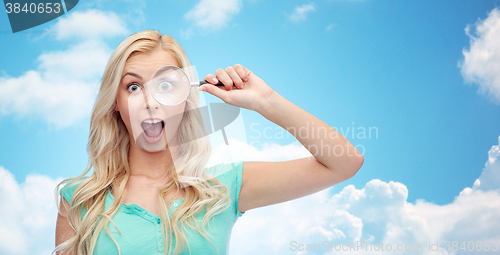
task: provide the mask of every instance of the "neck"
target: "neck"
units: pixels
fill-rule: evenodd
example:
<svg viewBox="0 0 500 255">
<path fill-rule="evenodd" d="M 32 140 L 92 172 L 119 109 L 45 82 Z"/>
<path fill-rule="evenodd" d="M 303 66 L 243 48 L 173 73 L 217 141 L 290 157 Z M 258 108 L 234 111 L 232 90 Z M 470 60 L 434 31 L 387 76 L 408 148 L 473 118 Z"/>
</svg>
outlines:
<svg viewBox="0 0 500 255">
<path fill-rule="evenodd" d="M 136 143 L 131 143 L 130 146 L 129 156 L 130 176 L 127 184 L 127 188 L 134 187 L 141 187 L 142 190 L 145 186 L 152 187 L 157 187 L 163 185 L 169 181 L 171 177 L 167 170 L 173 163 L 172 155 L 171 153 L 176 149 L 172 149 L 167 146 L 165 150 L 154 152 L 149 152 L 137 147 Z M 180 188 L 181 196 L 176 193 L 174 195 L 170 194 L 164 198 L 172 200 L 179 199 L 184 196 L 184 191 Z M 174 156 L 178 154 L 174 154 Z"/>
<path fill-rule="evenodd" d="M 166 150 L 162 150 L 155 152 L 149 152 L 142 149 L 138 147 L 135 143 L 130 143 L 129 159 L 129 163 L 131 176 L 141 176 L 149 178 L 147 179 L 158 180 L 166 178 L 164 177 L 171 178 L 166 174 L 167 169 L 173 164 L 172 153 L 169 147 L 167 145 Z"/>
</svg>

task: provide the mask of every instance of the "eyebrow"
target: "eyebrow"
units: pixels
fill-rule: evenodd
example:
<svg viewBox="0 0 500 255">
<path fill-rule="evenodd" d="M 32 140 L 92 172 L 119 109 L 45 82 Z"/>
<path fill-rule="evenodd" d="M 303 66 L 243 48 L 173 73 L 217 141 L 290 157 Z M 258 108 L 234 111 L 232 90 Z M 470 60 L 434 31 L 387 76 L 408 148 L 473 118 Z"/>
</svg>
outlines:
<svg viewBox="0 0 500 255">
<path fill-rule="evenodd" d="M 123 79 L 126 75 L 130 75 L 138 78 L 142 80 L 143 80 L 141 76 L 138 74 L 131 72 L 129 72 L 125 73 L 122 77 L 122 81 Z"/>
</svg>

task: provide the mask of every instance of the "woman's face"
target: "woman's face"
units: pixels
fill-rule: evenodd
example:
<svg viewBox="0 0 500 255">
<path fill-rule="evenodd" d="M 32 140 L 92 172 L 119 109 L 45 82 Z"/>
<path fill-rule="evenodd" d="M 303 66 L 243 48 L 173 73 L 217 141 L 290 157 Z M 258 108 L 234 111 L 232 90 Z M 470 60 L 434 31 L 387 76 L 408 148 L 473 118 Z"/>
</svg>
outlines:
<svg viewBox="0 0 500 255">
<path fill-rule="evenodd" d="M 150 79 L 158 68 L 168 65 L 178 66 L 177 62 L 168 52 L 161 50 L 155 50 L 151 52 L 139 54 L 129 58 L 126 62 L 117 94 L 115 110 L 120 112 L 121 117 L 127 128 L 131 142 L 131 146 L 136 146 L 150 152 L 165 150 L 168 145 L 172 146 L 176 144 L 176 136 L 177 130 L 182 119 L 186 101 L 176 106 L 165 106 L 158 103 L 151 95 L 149 91 L 149 87 Z"/>
</svg>

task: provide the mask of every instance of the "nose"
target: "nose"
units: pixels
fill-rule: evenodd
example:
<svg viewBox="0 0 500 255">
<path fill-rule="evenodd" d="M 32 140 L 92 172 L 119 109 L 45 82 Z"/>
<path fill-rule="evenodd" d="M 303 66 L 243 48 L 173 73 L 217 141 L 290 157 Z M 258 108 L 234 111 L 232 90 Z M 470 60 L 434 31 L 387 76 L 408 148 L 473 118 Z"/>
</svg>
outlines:
<svg viewBox="0 0 500 255">
<path fill-rule="evenodd" d="M 154 109 L 158 109 L 160 105 L 159 104 L 153 97 L 151 94 L 149 86 L 149 82 L 145 84 L 145 88 L 143 92 L 144 100 L 144 107 L 149 110 Z"/>
</svg>

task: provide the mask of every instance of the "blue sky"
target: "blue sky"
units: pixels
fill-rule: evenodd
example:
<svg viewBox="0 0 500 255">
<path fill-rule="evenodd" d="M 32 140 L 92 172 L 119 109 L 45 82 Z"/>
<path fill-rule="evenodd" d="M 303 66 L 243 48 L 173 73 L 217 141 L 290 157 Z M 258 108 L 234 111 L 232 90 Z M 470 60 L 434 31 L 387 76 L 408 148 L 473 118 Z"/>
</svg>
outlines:
<svg viewBox="0 0 500 255">
<path fill-rule="evenodd" d="M 40 73 L 50 72 L 51 65 L 43 61 L 42 55 L 71 53 L 71 49 L 94 40 L 106 56 L 129 34 L 146 29 L 155 29 L 171 35 L 178 40 L 197 69 L 200 78 L 221 68 L 239 63 L 250 69 L 284 97 L 322 120 L 342 133 L 355 145 L 364 150 L 364 165 L 355 177 L 328 190 L 330 195 L 336 195 L 350 183 L 359 190 L 375 178 L 387 184 L 391 181 L 403 184 L 408 190 L 406 203 L 414 203 L 421 199 L 440 207 L 452 203 L 464 188 L 471 187 L 484 170 L 490 149 L 499 143 L 500 127 L 500 98 L 493 91 L 500 91 L 499 78 L 490 72 L 463 72 L 464 52 L 471 51 L 471 37 L 482 38 L 475 31 L 476 25 L 489 17 L 489 13 L 498 7 L 500 1 L 416 1 L 376 0 L 356 1 L 340 0 L 318 1 L 225 1 L 200 1 L 207 6 L 215 6 L 211 14 L 206 8 L 197 9 L 199 1 L 103 1 L 82 1 L 65 16 L 23 32 L 12 34 L 7 15 L 0 15 L 0 44 L 2 59 L 0 66 L 0 80 L 18 84 L 14 81 L 32 69 Z M 47 100 L 36 98 L 36 104 L 24 107 L 22 100 L 4 100 L 21 96 L 26 88 L 35 89 L 36 83 L 17 90 L 0 86 L 5 93 L 0 106 L 0 166 L 11 172 L 18 183 L 23 183 L 28 175 L 37 174 L 54 178 L 75 176 L 84 170 L 87 163 L 86 148 L 91 108 L 88 103 L 80 105 L 77 115 L 68 110 L 57 116 L 63 105 L 47 106 Z M 242 110 L 247 138 L 259 150 L 264 143 L 285 146 L 296 141 L 290 134 L 287 139 L 277 138 L 282 132 L 273 124 L 255 112 Z M 116 15 L 110 35 L 96 32 L 95 37 L 85 34 L 93 23 L 76 25 L 71 32 L 64 32 L 61 24 L 75 13 L 87 13 L 91 11 Z M 68 83 L 85 81 L 79 88 L 96 89 L 102 70 L 81 70 L 82 76 L 64 77 Z M 357 137 L 362 129 L 378 130 L 369 137 Z M 268 126 L 268 137 L 255 137 Z M 66 38 L 58 38 L 63 32 L 72 35 Z M 57 117 L 78 116 L 64 121 Z M 476 82 L 467 82 L 467 77 L 476 77 Z M 54 111 L 54 116 L 37 110 Z M 190 19 L 189 13 L 202 13 Z M 470 26 L 470 37 L 464 30 Z M 467 70 L 485 70 L 480 67 Z M 104 63 L 96 61 L 99 67 Z M 356 132 L 352 138 L 353 127 Z"/>
</svg>

